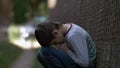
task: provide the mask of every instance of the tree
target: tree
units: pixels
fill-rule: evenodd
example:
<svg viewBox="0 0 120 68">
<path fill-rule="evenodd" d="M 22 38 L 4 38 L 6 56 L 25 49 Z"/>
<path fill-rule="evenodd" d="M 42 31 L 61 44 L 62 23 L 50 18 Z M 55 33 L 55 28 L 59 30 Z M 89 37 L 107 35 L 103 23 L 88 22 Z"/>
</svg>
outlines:
<svg viewBox="0 0 120 68">
<path fill-rule="evenodd" d="M 0 0 L 0 19 L 2 20 L 0 20 L 2 27 L 4 25 L 5 26 L 9 24 L 10 22 L 10 5 L 9 7 L 10 3 L 10 0 Z"/>
</svg>

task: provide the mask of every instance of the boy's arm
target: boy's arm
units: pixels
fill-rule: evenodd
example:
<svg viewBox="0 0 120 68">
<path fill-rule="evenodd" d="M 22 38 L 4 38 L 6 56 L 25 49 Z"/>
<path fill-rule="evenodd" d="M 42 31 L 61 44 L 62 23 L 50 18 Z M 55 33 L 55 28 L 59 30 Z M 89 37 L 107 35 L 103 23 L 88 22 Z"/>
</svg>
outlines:
<svg viewBox="0 0 120 68">
<path fill-rule="evenodd" d="M 89 64 L 89 59 L 87 46 L 86 39 L 81 37 L 73 37 L 69 39 L 69 43 L 71 44 L 74 51 L 73 53 L 71 50 L 68 50 L 67 52 L 72 58 L 76 63 L 83 67 L 87 67 Z"/>
</svg>

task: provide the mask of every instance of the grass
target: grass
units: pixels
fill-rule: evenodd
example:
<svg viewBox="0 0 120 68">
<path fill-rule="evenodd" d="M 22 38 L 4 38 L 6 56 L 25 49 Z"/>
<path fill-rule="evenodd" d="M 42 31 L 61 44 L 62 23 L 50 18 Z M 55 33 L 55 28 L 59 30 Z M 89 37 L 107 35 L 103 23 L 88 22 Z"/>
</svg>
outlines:
<svg viewBox="0 0 120 68">
<path fill-rule="evenodd" d="M 11 68 L 9 67 L 13 62 L 13 61 L 17 60 L 16 59 L 22 51 L 22 49 L 21 49 L 6 41 L 0 41 L 0 68 Z"/>
</svg>

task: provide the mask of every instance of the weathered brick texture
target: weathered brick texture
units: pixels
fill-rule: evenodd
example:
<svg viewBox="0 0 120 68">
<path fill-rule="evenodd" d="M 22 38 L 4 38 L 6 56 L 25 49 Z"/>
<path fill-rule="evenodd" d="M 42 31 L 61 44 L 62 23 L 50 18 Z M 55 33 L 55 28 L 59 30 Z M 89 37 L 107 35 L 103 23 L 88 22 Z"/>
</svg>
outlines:
<svg viewBox="0 0 120 68">
<path fill-rule="evenodd" d="M 50 10 L 50 19 L 54 21 L 60 21 L 64 23 L 69 22 L 73 22 L 81 26 L 86 29 L 93 38 L 94 42 L 95 41 L 97 49 L 97 68 L 120 68 L 120 0 L 57 0 L 57 4 L 55 8 Z"/>
</svg>

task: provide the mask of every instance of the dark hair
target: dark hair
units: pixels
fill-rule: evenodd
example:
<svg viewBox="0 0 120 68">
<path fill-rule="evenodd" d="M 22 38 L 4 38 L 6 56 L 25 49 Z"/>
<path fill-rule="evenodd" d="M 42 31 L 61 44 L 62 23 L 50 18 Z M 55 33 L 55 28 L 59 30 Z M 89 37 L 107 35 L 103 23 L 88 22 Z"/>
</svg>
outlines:
<svg viewBox="0 0 120 68">
<path fill-rule="evenodd" d="M 51 39 L 54 39 L 54 37 L 52 33 L 54 29 L 59 29 L 62 25 L 60 23 L 56 22 L 43 22 L 39 24 L 38 24 L 37 28 L 35 30 L 35 36 L 37 40 L 41 45 L 42 46 L 50 46 L 51 44 L 49 43 L 53 40 Z"/>
</svg>

